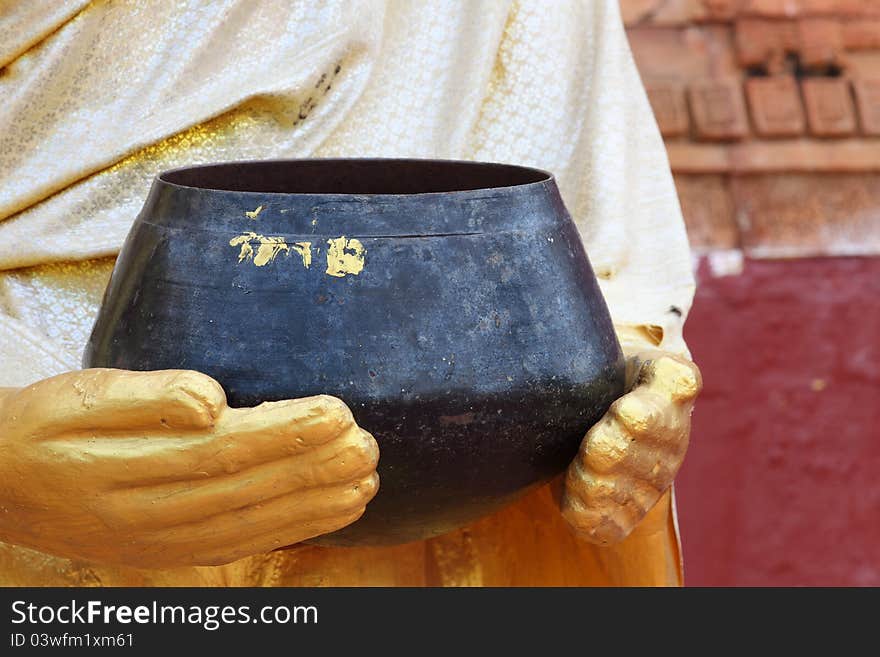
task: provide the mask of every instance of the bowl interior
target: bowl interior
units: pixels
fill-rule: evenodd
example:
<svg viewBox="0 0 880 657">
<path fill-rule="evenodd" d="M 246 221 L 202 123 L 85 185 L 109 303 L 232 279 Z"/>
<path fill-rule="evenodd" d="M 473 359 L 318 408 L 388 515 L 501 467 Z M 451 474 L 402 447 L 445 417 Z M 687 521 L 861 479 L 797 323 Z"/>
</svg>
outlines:
<svg viewBox="0 0 880 657">
<path fill-rule="evenodd" d="M 160 180 L 178 186 L 220 191 L 295 194 L 409 195 L 505 188 L 544 182 L 553 178 L 549 173 L 536 169 L 511 165 L 479 162 L 405 159 L 318 159 L 277 161 L 235 162 L 185 168 L 162 173 Z"/>
</svg>

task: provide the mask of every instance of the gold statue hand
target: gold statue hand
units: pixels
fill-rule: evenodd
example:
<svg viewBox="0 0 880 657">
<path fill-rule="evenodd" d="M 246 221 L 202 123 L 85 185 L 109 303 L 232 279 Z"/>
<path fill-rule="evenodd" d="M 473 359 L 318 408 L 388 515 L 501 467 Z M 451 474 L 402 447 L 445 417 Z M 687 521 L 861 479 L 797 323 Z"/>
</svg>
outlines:
<svg viewBox="0 0 880 657">
<path fill-rule="evenodd" d="M 378 448 L 372 436 L 358 427 L 346 405 L 334 397 L 320 396 L 260 404 L 256 408 L 229 409 L 222 388 L 210 377 L 191 371 L 136 372 L 107 369 L 93 369 L 63 374 L 19 390 L 0 390 L 0 540 L 71 558 L 144 567 L 223 564 L 339 529 L 358 519 L 378 489 Z"/>
<path fill-rule="evenodd" d="M 679 356 L 657 350 L 640 352 L 628 359 L 628 370 L 635 374 L 636 384 L 631 391 L 613 403 L 606 415 L 586 434 L 577 456 L 566 473 L 562 503 L 562 514 L 578 536 L 596 544 L 611 544 L 626 538 L 670 486 L 684 459 L 689 439 L 691 411 L 702 384 L 700 373 L 695 364 Z"/>
</svg>

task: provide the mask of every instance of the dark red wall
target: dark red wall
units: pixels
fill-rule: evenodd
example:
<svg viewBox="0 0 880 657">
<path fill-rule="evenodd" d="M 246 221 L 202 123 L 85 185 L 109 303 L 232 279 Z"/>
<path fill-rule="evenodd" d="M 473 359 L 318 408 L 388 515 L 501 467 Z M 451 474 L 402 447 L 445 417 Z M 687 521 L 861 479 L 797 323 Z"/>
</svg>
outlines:
<svg viewBox="0 0 880 657">
<path fill-rule="evenodd" d="M 704 374 L 705 389 L 695 411 L 691 447 L 677 485 L 687 585 L 880 585 L 880 258 L 819 258 L 790 260 L 747 260 L 742 275 L 712 278 L 705 262 L 701 265 L 696 300 L 684 332 L 693 354 Z"/>
</svg>

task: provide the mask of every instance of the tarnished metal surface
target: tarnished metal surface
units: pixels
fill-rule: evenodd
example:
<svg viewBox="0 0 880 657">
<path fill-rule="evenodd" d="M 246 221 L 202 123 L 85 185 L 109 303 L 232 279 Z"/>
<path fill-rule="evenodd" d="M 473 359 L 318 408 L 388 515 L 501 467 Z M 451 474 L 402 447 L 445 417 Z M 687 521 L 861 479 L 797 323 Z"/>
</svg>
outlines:
<svg viewBox="0 0 880 657">
<path fill-rule="evenodd" d="M 85 365 L 141 369 L 184 368 L 205 372 L 221 382 L 233 406 L 324 393 L 341 397 L 380 444 L 381 490 L 360 522 L 321 540 L 331 544 L 398 543 L 439 534 L 489 512 L 565 469 L 585 432 L 623 391 L 622 357 L 608 313 L 580 241 L 551 177 L 537 170 L 468 163 L 362 160 L 244 164 L 165 174 L 156 184 L 123 250 L 85 355 Z"/>
</svg>

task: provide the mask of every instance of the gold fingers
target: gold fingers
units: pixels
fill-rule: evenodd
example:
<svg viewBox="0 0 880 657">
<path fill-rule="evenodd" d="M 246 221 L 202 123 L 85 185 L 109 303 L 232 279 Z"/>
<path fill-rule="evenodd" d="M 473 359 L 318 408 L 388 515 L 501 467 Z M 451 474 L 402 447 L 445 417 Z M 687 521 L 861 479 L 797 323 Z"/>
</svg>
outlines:
<svg viewBox="0 0 880 657">
<path fill-rule="evenodd" d="M 212 426 L 226 401 L 225 392 L 215 380 L 196 372 L 177 370 L 142 372 L 107 369 L 90 369 L 64 374 L 41 381 L 20 391 L 10 401 L 8 411 L 28 434 L 37 439 L 86 431 L 125 431 L 128 436 L 131 430 L 168 427 L 176 429 L 204 429 Z"/>
<path fill-rule="evenodd" d="M 297 542 L 340 527 L 351 522 L 362 514 L 366 505 L 377 492 L 379 484 L 378 476 L 374 473 L 357 481 L 290 493 L 239 509 L 212 516 L 202 520 L 152 532 L 140 537 L 126 548 L 129 559 L 139 561 L 146 552 L 157 565 L 193 564 L 210 565 L 225 563 L 254 552 L 254 547 L 266 550 Z"/>
<path fill-rule="evenodd" d="M 673 355 L 654 352 L 644 357 L 635 389 L 612 404 L 607 414 L 585 436 L 577 458 L 568 469 L 562 503 L 563 515 L 577 534 L 589 541 L 604 544 L 616 542 L 626 537 L 656 503 L 671 484 L 683 461 L 689 439 L 691 410 L 702 383 L 698 368 L 687 360 Z"/>
<path fill-rule="evenodd" d="M 676 355 L 665 353 L 658 357 L 647 360 L 643 366 L 640 375 L 640 381 L 659 393 L 664 394 L 675 402 L 684 403 L 695 400 L 702 388 L 702 378 L 698 367 L 694 363 Z"/>
<path fill-rule="evenodd" d="M 374 473 L 378 460 L 378 447 L 370 435 L 354 425 L 345 435 L 306 451 L 257 465 L 231 474 L 137 487 L 118 488 L 94 501 L 92 506 L 96 514 L 108 525 L 117 528 L 137 527 L 144 530 L 196 521 L 212 515 L 243 508 L 288 493 L 358 480 Z"/>
</svg>

